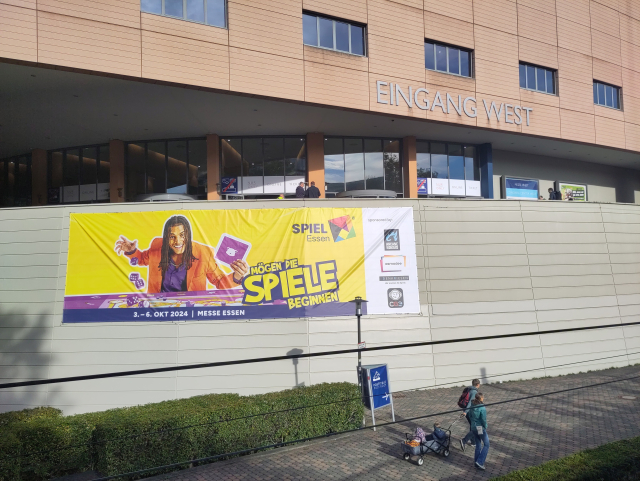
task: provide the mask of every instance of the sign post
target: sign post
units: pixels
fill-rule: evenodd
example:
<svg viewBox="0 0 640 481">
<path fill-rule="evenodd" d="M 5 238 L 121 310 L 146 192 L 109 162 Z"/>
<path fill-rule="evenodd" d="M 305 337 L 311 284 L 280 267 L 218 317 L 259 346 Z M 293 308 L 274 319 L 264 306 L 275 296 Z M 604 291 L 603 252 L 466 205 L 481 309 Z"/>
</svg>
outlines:
<svg viewBox="0 0 640 481">
<path fill-rule="evenodd" d="M 392 394 L 391 392 L 387 364 L 370 365 L 362 366 L 363 375 L 366 375 L 365 394 L 364 398 L 365 406 L 371 410 L 372 420 L 375 429 L 375 410 L 391 404 L 392 419 L 395 423 L 395 417 Z"/>
<path fill-rule="evenodd" d="M 354 300 L 349 301 L 355 303 L 356 309 L 357 322 L 358 344 L 358 382 L 361 395 L 363 395 L 362 376 L 361 354 L 360 350 L 363 344 L 361 338 L 361 326 L 362 304 L 364 302 L 369 302 L 364 300 L 360 296 L 356 296 Z"/>
</svg>

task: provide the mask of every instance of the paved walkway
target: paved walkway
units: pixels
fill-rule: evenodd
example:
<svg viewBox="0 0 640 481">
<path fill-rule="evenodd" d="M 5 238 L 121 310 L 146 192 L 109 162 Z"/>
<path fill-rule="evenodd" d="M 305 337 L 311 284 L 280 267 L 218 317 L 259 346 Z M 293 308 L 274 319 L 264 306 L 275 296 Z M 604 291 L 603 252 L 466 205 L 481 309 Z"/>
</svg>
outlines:
<svg viewBox="0 0 640 481">
<path fill-rule="evenodd" d="M 458 439 L 466 434 L 467 422 L 463 419 L 453 427 L 451 455 L 447 458 L 433 455 L 427 455 L 423 466 L 418 466 L 415 458 L 409 462 L 400 459 L 400 441 L 418 425 L 429 428 L 436 418 L 446 426 L 458 416 L 453 414 L 389 426 L 304 444 L 241 457 L 155 477 L 149 479 L 178 481 L 253 480 L 453 480 L 486 479 L 613 441 L 640 435 L 640 418 L 637 414 L 640 403 L 640 366 L 622 368 L 553 378 L 488 385 L 481 387 L 487 404 L 526 396 L 637 376 L 635 379 L 553 395 L 487 407 L 491 447 L 486 464 L 487 472 L 478 472 L 473 465 L 473 450 L 460 451 Z M 450 410 L 455 407 L 461 389 L 457 387 L 396 394 L 395 399 L 397 421 L 417 416 Z M 377 422 L 390 421 L 390 412 L 376 411 Z"/>
</svg>

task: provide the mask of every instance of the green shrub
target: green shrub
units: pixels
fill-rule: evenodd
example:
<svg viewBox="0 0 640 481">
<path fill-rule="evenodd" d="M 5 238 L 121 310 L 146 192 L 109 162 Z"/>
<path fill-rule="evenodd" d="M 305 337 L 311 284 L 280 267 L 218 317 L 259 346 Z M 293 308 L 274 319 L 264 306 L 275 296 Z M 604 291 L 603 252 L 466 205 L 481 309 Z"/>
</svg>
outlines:
<svg viewBox="0 0 640 481">
<path fill-rule="evenodd" d="M 0 429 L 3 429 L 17 422 L 23 422 L 37 418 L 54 418 L 62 416 L 62 412 L 58 409 L 50 407 L 38 407 L 36 408 L 26 409 L 19 411 L 13 411 L 2 413 L 0 413 Z"/>
<path fill-rule="evenodd" d="M 284 442 L 338 432 L 359 427 L 363 416 L 363 409 L 357 385 L 345 383 L 317 385 L 261 395 L 243 397 L 236 394 L 215 394 L 132 407 L 65 417 L 46 408 L 29 413 L 11 413 L 0 434 L 0 481 L 30 481 L 50 479 L 56 476 L 95 469 L 104 475 L 113 475 Z"/>
</svg>

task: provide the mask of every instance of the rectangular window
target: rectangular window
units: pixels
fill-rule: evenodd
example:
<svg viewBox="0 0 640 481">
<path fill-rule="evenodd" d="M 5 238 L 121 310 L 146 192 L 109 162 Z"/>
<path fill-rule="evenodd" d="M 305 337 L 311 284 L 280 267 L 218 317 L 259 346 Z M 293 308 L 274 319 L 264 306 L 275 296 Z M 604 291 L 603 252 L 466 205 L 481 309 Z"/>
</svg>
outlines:
<svg viewBox="0 0 640 481">
<path fill-rule="evenodd" d="M 444 45 L 429 41 L 425 41 L 425 69 L 434 70 L 460 76 L 470 77 L 472 75 L 471 60 L 472 55 L 470 51 L 456 47 Z"/>
<path fill-rule="evenodd" d="M 617 109 L 621 109 L 620 94 L 620 88 L 618 87 L 606 84 L 594 80 L 593 86 L 594 94 L 594 104 Z"/>
<path fill-rule="evenodd" d="M 365 30 L 364 26 L 354 24 L 344 21 L 336 20 L 324 17 L 311 13 L 303 13 L 303 40 L 304 44 L 361 56 L 365 56 L 365 39 L 364 41 Z"/>
<path fill-rule="evenodd" d="M 226 16 L 226 0 L 141 0 L 140 7 L 142 12 L 166 16 L 223 28 L 227 27 Z"/>
<path fill-rule="evenodd" d="M 520 77 L 520 87 L 526 89 L 545 93 L 555 95 L 556 91 L 555 81 L 556 75 L 556 71 L 549 69 L 528 64 L 520 63 L 519 69 Z"/>
</svg>

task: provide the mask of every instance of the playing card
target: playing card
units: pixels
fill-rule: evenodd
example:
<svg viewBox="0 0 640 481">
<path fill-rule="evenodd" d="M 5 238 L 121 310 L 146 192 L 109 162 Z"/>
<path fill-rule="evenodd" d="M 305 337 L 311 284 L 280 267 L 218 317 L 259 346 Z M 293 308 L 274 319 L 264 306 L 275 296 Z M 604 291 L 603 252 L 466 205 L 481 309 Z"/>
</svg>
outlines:
<svg viewBox="0 0 640 481">
<path fill-rule="evenodd" d="M 235 261 L 239 259 L 245 260 L 251 248 L 251 243 L 225 233 L 221 237 L 215 250 L 215 257 L 220 263 L 229 267 Z"/>
</svg>

